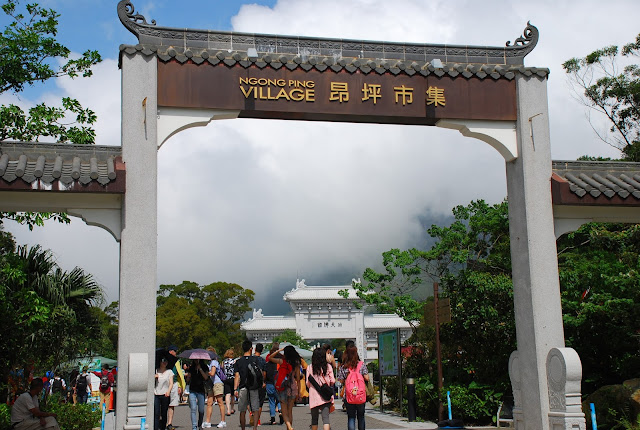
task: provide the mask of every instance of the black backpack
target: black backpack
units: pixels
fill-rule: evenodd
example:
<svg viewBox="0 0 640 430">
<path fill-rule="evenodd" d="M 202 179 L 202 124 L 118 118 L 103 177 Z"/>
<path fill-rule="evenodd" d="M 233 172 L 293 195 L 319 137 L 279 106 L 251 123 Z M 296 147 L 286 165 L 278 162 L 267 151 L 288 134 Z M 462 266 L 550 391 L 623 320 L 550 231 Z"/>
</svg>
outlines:
<svg viewBox="0 0 640 430">
<path fill-rule="evenodd" d="M 85 375 L 79 375 L 76 382 L 76 389 L 78 393 L 84 393 L 86 392 L 87 384 L 87 376 Z"/>
<path fill-rule="evenodd" d="M 262 387 L 263 383 L 263 374 L 256 361 L 252 356 L 248 360 L 248 368 L 246 382 L 246 387 L 250 390 L 255 390 Z"/>
<path fill-rule="evenodd" d="M 104 390 L 108 389 L 110 385 L 108 375 L 108 373 L 102 372 L 102 374 L 100 383 L 100 387 L 103 391 Z"/>
<path fill-rule="evenodd" d="M 62 388 L 63 388 L 61 379 L 54 379 L 54 380 L 51 387 L 51 392 L 54 393 L 58 393 L 62 392 Z"/>
</svg>

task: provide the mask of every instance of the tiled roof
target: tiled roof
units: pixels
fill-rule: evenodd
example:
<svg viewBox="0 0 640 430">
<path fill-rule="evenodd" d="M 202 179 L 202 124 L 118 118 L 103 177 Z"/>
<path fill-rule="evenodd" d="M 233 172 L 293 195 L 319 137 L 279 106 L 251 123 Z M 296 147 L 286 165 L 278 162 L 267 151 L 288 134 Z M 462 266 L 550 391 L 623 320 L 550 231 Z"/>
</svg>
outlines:
<svg viewBox="0 0 640 430">
<path fill-rule="evenodd" d="M 240 66 L 246 68 L 254 65 L 261 69 L 267 67 L 278 69 L 282 68 L 339 72 L 343 70 L 349 72 L 405 74 L 410 76 L 414 74 L 471 78 L 513 79 L 518 72 L 528 76 L 535 74 L 544 77 L 550 73 L 548 68 L 524 67 L 524 58 L 537 44 L 539 34 L 536 27 L 528 24 L 522 35 L 515 40 L 513 45 L 509 42 L 502 47 L 399 43 L 391 42 L 336 39 L 244 33 L 189 29 L 179 29 L 157 26 L 153 20 L 149 25 L 145 17 L 135 12 L 133 3 L 123 0 L 118 5 L 118 15 L 124 26 L 138 38 L 139 45 L 124 45 L 120 47 L 121 53 L 133 54 L 140 53 L 146 56 L 156 55 L 160 61 L 166 62 L 170 61 L 218 64 L 222 63 L 229 67 Z M 442 68 L 436 61 L 433 65 L 431 60 L 440 60 Z"/>
<path fill-rule="evenodd" d="M 70 191 L 76 189 L 86 190 L 87 186 L 93 191 L 124 192 L 125 169 L 122 160 L 122 147 L 107 146 L 36 143 L 14 142 L 0 142 L 0 183 L 3 189 L 30 189 Z"/>
<path fill-rule="evenodd" d="M 295 317 L 275 316 L 264 316 L 257 318 L 253 318 L 240 324 L 242 330 L 258 331 L 281 330 L 295 330 L 296 326 Z"/>
<path fill-rule="evenodd" d="M 346 289 L 349 290 L 349 299 L 354 300 L 359 300 L 356 295 L 355 291 L 350 284 L 343 286 L 306 286 L 288 291 L 282 298 L 286 301 L 322 300 L 346 300 L 342 296 L 338 294 L 338 291 Z"/>
<path fill-rule="evenodd" d="M 622 162 L 570 161 L 553 161 L 552 193 L 554 204 L 615 205 L 627 205 L 640 206 L 640 163 Z"/>
<path fill-rule="evenodd" d="M 410 324 L 399 316 L 395 314 L 372 314 L 364 317 L 364 324 L 366 329 L 380 329 L 403 328 L 401 327 L 409 328 Z"/>
</svg>

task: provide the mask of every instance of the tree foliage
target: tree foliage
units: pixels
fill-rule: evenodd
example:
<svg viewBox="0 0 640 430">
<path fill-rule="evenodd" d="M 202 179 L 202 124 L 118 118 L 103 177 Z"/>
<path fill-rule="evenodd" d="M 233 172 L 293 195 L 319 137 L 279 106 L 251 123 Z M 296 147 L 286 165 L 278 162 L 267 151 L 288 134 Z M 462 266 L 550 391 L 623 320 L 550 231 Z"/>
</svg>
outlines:
<svg viewBox="0 0 640 430">
<path fill-rule="evenodd" d="M 442 326 L 441 335 L 445 348 L 442 353 L 448 361 L 447 374 L 459 379 L 485 381 L 505 387 L 509 384 L 505 370 L 509 355 L 515 348 L 515 330 L 513 310 L 507 203 L 489 205 L 480 199 L 466 206 L 458 206 L 453 209 L 454 221 L 448 226 L 431 226 L 427 232 L 437 242 L 428 250 L 411 249 L 404 252 L 396 249 L 383 253 L 384 274 L 367 267 L 363 276 L 366 282 L 357 286 L 359 296 L 380 310 L 395 312 L 407 320 L 420 321 L 425 304 L 414 299 L 405 289 L 430 288 L 429 282 L 440 281 L 442 295 L 450 298 L 452 323 Z M 432 339 L 433 333 L 429 330 L 422 334 L 414 328 L 414 339 L 421 339 L 421 347 L 433 347 Z M 487 344 L 495 346 L 486 349 Z"/>
<path fill-rule="evenodd" d="M 583 388 L 587 394 L 604 385 L 619 384 L 625 379 L 637 377 L 637 370 L 640 366 L 640 281 L 640 225 L 606 224 L 591 223 L 583 226 L 578 230 L 561 237 L 558 242 L 560 274 L 564 326 L 567 346 L 574 348 L 580 355 L 583 369 Z"/>
<path fill-rule="evenodd" d="M 293 330 L 284 330 L 283 332 L 273 338 L 273 342 L 286 342 L 304 349 L 312 349 L 312 346 L 298 334 Z"/>
<path fill-rule="evenodd" d="M 611 125 L 607 134 L 599 131 L 592 125 L 599 138 L 622 152 L 624 161 L 640 161 L 640 64 L 628 64 L 621 68 L 620 64 L 621 60 L 631 60 L 638 57 L 640 50 L 640 33 L 634 42 L 627 44 L 620 50 L 618 46 L 612 45 L 594 51 L 583 58 L 573 58 L 565 62 L 563 66 L 581 100 L 590 110 L 603 114 Z"/>
<path fill-rule="evenodd" d="M 3 0 L 2 10 L 11 22 L 0 34 L 0 94 L 6 92 L 20 93 L 27 87 L 47 80 L 64 76 L 74 78 L 79 76 L 88 77 L 92 75 L 92 66 L 102 61 L 98 51 L 88 50 L 77 58 L 71 58 L 71 50 L 56 40 L 59 14 L 54 10 L 41 7 L 37 4 L 27 4 L 22 7 L 19 0 Z M 57 141 L 84 144 L 95 142 L 95 132 L 92 126 L 96 120 L 96 114 L 89 109 L 83 108 L 77 100 L 70 98 L 63 98 L 61 107 L 51 107 L 43 103 L 32 107 L 27 113 L 17 105 L 0 106 L 0 141 L 8 139 L 30 141 L 37 141 L 44 137 L 53 138 Z"/>
<path fill-rule="evenodd" d="M 54 369 L 64 362 L 81 355 L 89 355 L 96 349 L 101 330 L 92 307 L 102 303 L 102 290 L 92 277 L 79 268 L 66 272 L 58 266 L 51 252 L 40 247 L 16 246 L 11 234 L 0 231 L 2 250 L 0 257 L 0 335 L 3 345 L 0 351 L 0 364 L 1 384 L 6 383 L 8 371 L 28 365 L 41 369 Z"/>
<path fill-rule="evenodd" d="M 251 310 L 250 304 L 254 298 L 254 292 L 235 283 L 217 282 L 201 286 L 194 282 L 185 281 L 177 285 L 161 285 L 158 292 L 157 303 L 157 344 L 161 346 L 175 344 L 180 350 L 205 347 L 212 344 L 218 352 L 239 345 L 244 339 L 244 335 L 240 328 L 240 323 L 245 313 Z"/>
</svg>

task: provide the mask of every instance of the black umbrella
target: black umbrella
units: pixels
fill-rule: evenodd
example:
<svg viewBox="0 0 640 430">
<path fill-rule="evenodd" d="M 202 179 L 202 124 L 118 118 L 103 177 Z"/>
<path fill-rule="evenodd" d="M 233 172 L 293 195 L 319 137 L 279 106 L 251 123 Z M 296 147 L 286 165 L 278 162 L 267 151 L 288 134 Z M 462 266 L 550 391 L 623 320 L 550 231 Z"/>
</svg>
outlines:
<svg viewBox="0 0 640 430">
<path fill-rule="evenodd" d="M 172 369 L 175 365 L 178 360 L 178 357 L 174 356 L 167 350 L 163 348 L 158 348 L 160 349 L 156 349 L 155 360 L 155 365 L 156 369 L 159 368 L 162 359 L 166 359 L 167 363 L 167 369 Z"/>
</svg>

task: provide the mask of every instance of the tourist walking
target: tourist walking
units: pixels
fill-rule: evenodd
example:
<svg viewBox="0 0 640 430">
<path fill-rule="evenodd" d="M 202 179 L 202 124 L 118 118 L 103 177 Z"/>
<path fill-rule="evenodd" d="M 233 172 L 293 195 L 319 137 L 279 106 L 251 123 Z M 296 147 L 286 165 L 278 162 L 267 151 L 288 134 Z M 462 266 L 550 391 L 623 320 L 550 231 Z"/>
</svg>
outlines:
<svg viewBox="0 0 640 430">
<path fill-rule="evenodd" d="M 101 372 L 94 371 L 93 373 L 100 379 L 99 391 L 100 395 L 100 403 L 106 404 L 106 408 L 107 412 L 111 409 L 111 398 L 112 388 L 115 382 L 114 373 L 110 369 L 108 364 L 104 363 L 101 368 Z"/>
<path fill-rule="evenodd" d="M 189 376 L 189 403 L 191 415 L 192 430 L 198 430 L 202 425 L 204 416 L 205 404 L 205 380 L 209 380 L 208 367 L 207 361 L 203 360 L 193 360 L 191 365 L 188 370 Z"/>
<path fill-rule="evenodd" d="M 258 421 L 256 425 L 261 426 L 261 417 L 262 409 L 266 395 L 266 385 L 264 381 L 266 377 L 266 360 L 261 355 L 263 351 L 264 347 L 262 343 L 257 343 L 255 347 L 255 353 L 254 355 L 257 362 L 258 366 L 263 372 L 263 382 L 258 389 L 259 397 L 259 404 L 260 406 L 257 413 L 254 417 L 254 422 L 257 418 Z"/>
<path fill-rule="evenodd" d="M 345 396 L 347 403 L 346 407 L 348 418 L 348 430 L 355 430 L 355 422 L 357 417 L 358 425 L 358 430 L 365 430 L 365 423 L 366 383 L 369 379 L 368 371 L 362 360 L 360 360 L 355 346 L 351 346 L 346 349 L 343 355 L 342 364 L 338 373 L 338 378 L 344 386 Z"/>
<path fill-rule="evenodd" d="M 269 358 L 277 352 L 279 348 L 279 342 L 274 342 L 266 358 L 265 375 L 265 388 L 269 403 L 270 420 L 270 424 L 274 425 L 276 421 L 276 414 L 280 409 L 280 405 L 278 393 L 275 387 L 275 377 L 276 379 L 278 365 L 275 363 L 270 361 Z M 280 424 L 284 424 L 284 418 L 280 412 Z"/>
<path fill-rule="evenodd" d="M 327 362 L 327 354 L 325 348 L 316 348 L 313 352 L 311 363 L 306 369 L 307 375 L 307 380 L 306 384 L 309 389 L 309 405 L 311 412 L 311 430 L 317 430 L 318 427 L 319 415 L 322 415 L 323 426 L 323 430 L 330 430 L 330 413 L 333 407 L 334 399 L 333 393 L 335 381 L 332 364 Z"/>
<path fill-rule="evenodd" d="M 167 368 L 168 360 L 163 357 L 160 361 L 158 369 L 156 369 L 155 378 L 155 386 L 154 393 L 155 397 L 154 408 L 154 430 L 165 430 L 166 428 L 168 407 L 169 407 L 171 391 L 173 387 L 173 371 Z"/>
<path fill-rule="evenodd" d="M 289 345 L 284 348 L 280 349 L 270 356 L 270 361 L 279 365 L 278 372 L 275 385 L 280 397 L 281 410 L 287 430 L 292 430 L 293 407 L 299 394 L 298 383 L 300 379 L 300 373 L 301 357 L 292 345 Z M 277 352 L 283 352 L 284 358 L 279 358 Z"/>
<path fill-rule="evenodd" d="M 175 430 L 175 428 L 172 423 L 173 423 L 173 418 L 175 411 L 175 407 L 179 405 L 180 401 L 181 393 L 179 385 L 181 380 L 184 381 L 180 376 L 181 363 L 178 359 L 172 369 L 173 377 L 173 386 L 170 395 L 167 417 L 167 424 L 166 426 L 167 430 Z M 176 357 L 178 348 L 174 345 L 170 345 L 167 349 L 167 352 L 172 356 Z"/>
<path fill-rule="evenodd" d="M 234 375 L 235 377 L 234 368 L 235 361 L 234 356 L 234 350 L 231 348 L 225 352 L 224 356 L 224 360 L 222 365 L 227 379 L 224 382 L 224 392 L 226 408 L 226 415 L 229 416 L 235 413 L 234 405 L 235 401 L 234 390 Z"/>
<path fill-rule="evenodd" d="M 224 398 L 224 385 L 221 376 L 221 371 L 220 366 L 215 349 L 211 346 L 206 349 L 216 355 L 216 358 L 212 359 L 209 364 L 209 375 L 213 383 L 212 387 L 207 393 L 207 403 L 205 420 L 202 425 L 203 428 L 211 428 L 211 420 L 213 409 L 214 398 L 219 407 L 221 418 L 217 428 L 226 428 Z"/>
<path fill-rule="evenodd" d="M 90 377 L 87 372 L 87 368 L 85 365 L 81 374 L 77 377 L 75 385 L 75 392 L 77 399 L 77 403 L 83 404 L 87 403 L 90 390 Z"/>
<path fill-rule="evenodd" d="M 248 405 L 252 413 L 256 412 L 260 409 L 258 388 L 262 386 L 264 378 L 264 373 L 260 370 L 256 359 L 252 354 L 252 342 L 246 339 L 242 344 L 243 356 L 236 360 L 234 368 L 234 393 L 238 398 L 239 419 L 242 430 L 245 430 L 246 422 L 246 414 Z M 258 425 L 258 419 L 254 419 L 254 430 L 256 430 Z"/>
</svg>

